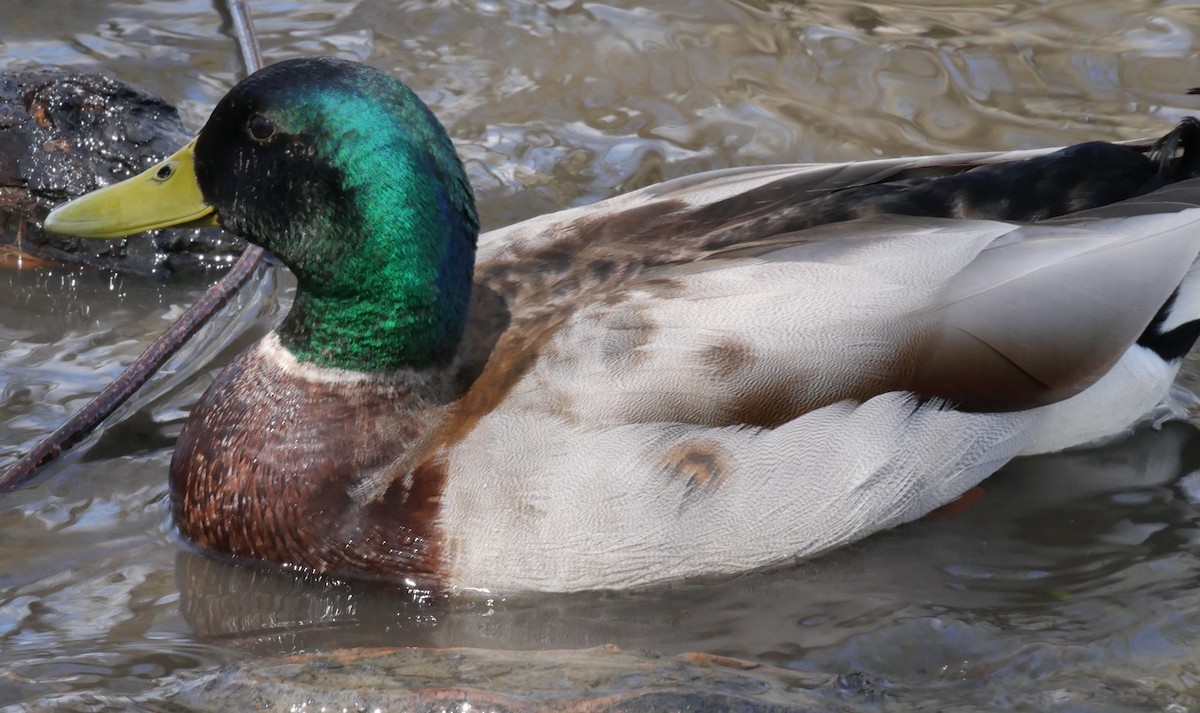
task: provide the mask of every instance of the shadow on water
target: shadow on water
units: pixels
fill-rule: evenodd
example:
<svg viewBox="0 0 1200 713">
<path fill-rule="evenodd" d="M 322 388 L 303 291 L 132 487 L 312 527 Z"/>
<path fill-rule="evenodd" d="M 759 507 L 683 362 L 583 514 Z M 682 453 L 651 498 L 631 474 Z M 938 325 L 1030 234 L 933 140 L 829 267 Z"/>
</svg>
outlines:
<svg viewBox="0 0 1200 713">
<path fill-rule="evenodd" d="M 377 584 L 334 581 L 248 567 L 190 552 L 167 521 L 165 472 L 181 421 L 217 367 L 276 320 L 288 300 L 286 285 L 265 283 L 169 368 L 165 379 L 122 412 L 119 424 L 1 503 L 0 534 L 0 708 L 119 709 L 235 662 L 353 645 L 552 650 L 606 645 L 670 655 L 697 650 L 759 663 L 850 708 L 905 710 L 1179 710 L 1200 707 L 1196 535 L 1200 479 L 1200 435 L 1186 424 L 1141 432 L 1103 448 L 1016 462 L 986 483 L 981 502 L 955 517 L 916 522 L 811 562 L 722 582 L 685 583 L 638 592 L 539 597 L 479 594 L 432 598 Z M 1200 105 L 1185 89 L 1200 84 L 1200 5 L 1162 2 L 737 2 L 409 2 L 330 0 L 255 6 L 267 62 L 299 55 L 332 54 L 370 62 L 407 79 L 444 120 L 464 157 L 489 227 L 684 174 L 732 165 L 1047 146 L 1089 139 L 1129 139 L 1159 133 Z M 11 459 L 100 389 L 197 295 L 211 274 L 160 282 L 91 269 L 49 268 L 0 276 L 0 458 Z M 210 3 L 53 1 L 6 6 L 0 67 L 40 62 L 111 72 L 169 98 L 194 128 L 239 74 L 239 61 Z"/>
</svg>

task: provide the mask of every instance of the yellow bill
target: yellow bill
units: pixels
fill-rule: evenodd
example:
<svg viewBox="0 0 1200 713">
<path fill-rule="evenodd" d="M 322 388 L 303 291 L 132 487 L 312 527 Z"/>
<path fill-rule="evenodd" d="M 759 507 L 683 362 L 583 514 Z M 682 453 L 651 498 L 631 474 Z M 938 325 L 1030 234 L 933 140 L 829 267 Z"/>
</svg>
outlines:
<svg viewBox="0 0 1200 713">
<path fill-rule="evenodd" d="M 50 212 L 44 223 L 45 230 L 70 236 L 107 239 L 124 237 L 147 230 L 178 226 L 200 227 L 217 225 L 214 209 L 205 203 L 195 178 L 193 157 L 195 144 L 195 139 L 173 155 L 142 173 L 119 183 L 99 189 L 59 206 Z"/>
</svg>

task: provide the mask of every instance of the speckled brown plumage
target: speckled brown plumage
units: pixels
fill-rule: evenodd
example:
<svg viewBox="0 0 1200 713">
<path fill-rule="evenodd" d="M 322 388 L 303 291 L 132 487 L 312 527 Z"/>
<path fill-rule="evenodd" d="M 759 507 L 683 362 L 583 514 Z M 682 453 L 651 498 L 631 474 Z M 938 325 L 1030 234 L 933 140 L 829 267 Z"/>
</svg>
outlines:
<svg viewBox="0 0 1200 713">
<path fill-rule="evenodd" d="M 414 415 L 437 412 L 433 389 L 421 394 L 405 384 L 383 380 L 356 380 L 342 383 L 307 380 L 273 362 L 256 345 L 227 367 L 195 408 L 179 440 L 171 468 L 174 518 L 182 533 L 199 546 L 252 559 L 283 562 L 318 571 L 366 574 L 385 572 L 436 581 L 439 569 L 437 502 L 445 475 L 445 468 L 434 460 L 418 464 L 410 478 L 391 481 L 382 492 L 358 498 L 353 495 L 373 471 L 388 464 L 419 436 L 422 419 Z"/>
</svg>

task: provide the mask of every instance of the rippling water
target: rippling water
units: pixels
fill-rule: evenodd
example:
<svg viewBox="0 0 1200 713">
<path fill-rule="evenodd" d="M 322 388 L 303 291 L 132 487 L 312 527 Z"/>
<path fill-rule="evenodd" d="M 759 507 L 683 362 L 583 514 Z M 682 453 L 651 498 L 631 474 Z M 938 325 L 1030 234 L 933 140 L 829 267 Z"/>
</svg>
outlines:
<svg viewBox="0 0 1200 713">
<path fill-rule="evenodd" d="M 665 652 L 703 650 L 794 669 L 849 704 L 903 710 L 1195 710 L 1200 704 L 1200 594 L 1196 594 L 1200 437 L 1186 424 L 1145 432 L 1099 450 L 1019 461 L 988 482 L 984 500 L 963 515 L 906 526 L 814 562 L 717 584 L 683 585 L 629 594 L 430 600 L 370 585 L 299 579 L 234 566 L 188 552 L 167 520 L 165 470 L 183 417 L 214 369 L 278 317 L 287 287 L 268 280 L 194 348 L 104 436 L 67 457 L 37 483 L 0 501 L 0 707 L 121 708 L 126 700 L 248 656 L 354 645 L 396 645 L 558 648 L 603 644 Z M 1162 132 L 1200 104 L 1184 92 L 1200 83 L 1200 4 L 1170 1 L 984 2 L 925 0 L 892 3 L 680 1 L 654 3 L 496 0 L 474 2 L 294 1 L 252 2 L 267 61 L 323 52 L 366 61 L 406 79 L 445 122 L 465 159 L 489 228 L 691 172 L 726 166 L 1055 145 L 1089 139 L 1128 139 Z M 11 460 L 98 391 L 196 296 L 210 275 L 185 276 L 163 284 L 79 267 L 0 273 L 0 459 Z M 8 4 L 0 37 L 0 67 L 44 62 L 112 72 L 177 102 L 193 127 L 239 75 L 238 55 L 212 2 L 85 2 L 47 1 Z"/>
</svg>

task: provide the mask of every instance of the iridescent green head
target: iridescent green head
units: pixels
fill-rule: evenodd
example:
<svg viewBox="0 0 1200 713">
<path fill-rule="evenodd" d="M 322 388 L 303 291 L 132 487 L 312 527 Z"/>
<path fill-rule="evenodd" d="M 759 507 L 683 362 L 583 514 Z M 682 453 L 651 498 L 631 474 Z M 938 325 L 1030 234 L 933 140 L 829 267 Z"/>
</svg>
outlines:
<svg viewBox="0 0 1200 713">
<path fill-rule="evenodd" d="M 327 58 L 291 60 L 265 68 L 238 84 L 220 102 L 192 145 L 142 175 L 60 207 L 48 218 L 47 227 L 61 232 L 107 237 L 195 220 L 206 205 L 224 227 L 271 251 L 297 275 L 296 304 L 279 329 L 281 341 L 301 359 L 321 365 L 360 370 L 378 370 L 435 365 L 451 358 L 461 337 L 469 300 L 478 225 L 471 189 L 448 135 L 430 111 L 409 88 L 386 74 L 360 64 Z"/>
</svg>

